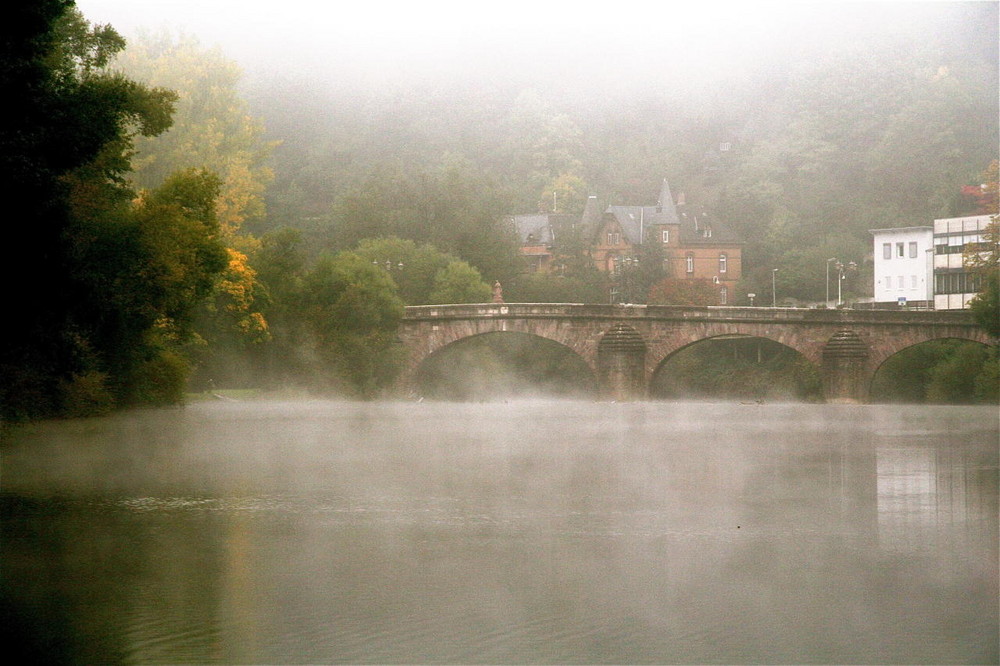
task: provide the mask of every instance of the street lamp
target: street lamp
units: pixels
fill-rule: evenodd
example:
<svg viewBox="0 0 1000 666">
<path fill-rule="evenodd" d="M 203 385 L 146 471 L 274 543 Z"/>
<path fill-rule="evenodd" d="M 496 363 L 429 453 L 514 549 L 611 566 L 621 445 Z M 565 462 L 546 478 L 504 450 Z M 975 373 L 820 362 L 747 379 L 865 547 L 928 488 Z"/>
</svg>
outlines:
<svg viewBox="0 0 1000 666">
<path fill-rule="evenodd" d="M 835 267 L 838 273 L 838 281 L 837 304 L 839 308 L 842 304 L 842 281 L 846 278 L 844 271 L 845 268 L 853 271 L 857 269 L 857 264 L 852 261 L 845 265 L 837 260 Z"/>
<path fill-rule="evenodd" d="M 838 262 L 838 258 L 829 258 L 826 262 L 826 294 L 825 307 L 829 307 L 830 295 L 829 280 L 830 266 L 831 262 Z"/>
<path fill-rule="evenodd" d="M 776 307 L 776 297 L 775 276 L 779 269 L 775 268 L 772 271 L 772 307 Z"/>
</svg>

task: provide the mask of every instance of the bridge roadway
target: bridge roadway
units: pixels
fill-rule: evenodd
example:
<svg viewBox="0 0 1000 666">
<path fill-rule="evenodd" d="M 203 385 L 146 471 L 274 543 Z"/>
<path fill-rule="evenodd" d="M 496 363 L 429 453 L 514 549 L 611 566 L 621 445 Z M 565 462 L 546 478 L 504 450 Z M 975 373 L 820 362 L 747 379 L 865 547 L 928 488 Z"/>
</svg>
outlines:
<svg viewBox="0 0 1000 666">
<path fill-rule="evenodd" d="M 792 348 L 819 367 L 827 402 L 866 402 L 876 370 L 891 356 L 913 345 L 936 339 L 956 338 L 996 345 L 975 323 L 969 311 L 817 309 L 794 308 L 512 303 L 408 306 L 397 334 L 407 353 L 407 363 L 397 382 L 397 391 L 415 392 L 420 365 L 429 357 L 450 344 L 472 336 L 497 332 L 517 332 L 538 336 L 560 343 L 581 357 L 590 366 L 603 396 L 621 400 L 644 398 L 656 369 L 671 355 L 692 343 L 721 336 L 745 336 L 767 338 Z"/>
</svg>

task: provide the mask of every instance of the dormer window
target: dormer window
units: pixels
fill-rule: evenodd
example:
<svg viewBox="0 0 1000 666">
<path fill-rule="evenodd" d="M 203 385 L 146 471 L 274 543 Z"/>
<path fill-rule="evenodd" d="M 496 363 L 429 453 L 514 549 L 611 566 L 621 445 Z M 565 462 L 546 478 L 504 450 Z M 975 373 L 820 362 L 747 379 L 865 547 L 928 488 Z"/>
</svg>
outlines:
<svg viewBox="0 0 1000 666">
<path fill-rule="evenodd" d="M 712 231 L 711 227 L 705 227 L 702 231 L 702 236 L 706 238 L 710 238 L 712 235 Z"/>
</svg>

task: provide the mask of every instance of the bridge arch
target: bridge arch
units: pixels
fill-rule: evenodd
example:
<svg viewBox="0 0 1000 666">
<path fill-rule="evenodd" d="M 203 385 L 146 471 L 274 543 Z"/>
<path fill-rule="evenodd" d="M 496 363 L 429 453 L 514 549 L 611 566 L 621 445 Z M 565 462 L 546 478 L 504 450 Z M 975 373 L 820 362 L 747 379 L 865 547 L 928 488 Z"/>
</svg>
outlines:
<svg viewBox="0 0 1000 666">
<path fill-rule="evenodd" d="M 676 349 L 661 359 L 650 374 L 648 394 L 654 398 L 668 398 L 693 393 L 701 397 L 720 396 L 744 399 L 818 399 L 820 395 L 820 366 L 798 350 L 771 337 L 758 336 L 745 333 L 716 335 L 691 342 Z"/>
<path fill-rule="evenodd" d="M 987 363 L 996 363 L 996 357 L 990 355 L 991 345 L 965 337 L 958 338 L 942 337 L 924 341 L 904 347 L 884 360 L 873 370 L 869 387 L 869 394 L 873 402 L 976 402 L 975 384 L 978 378 L 985 381 L 995 381 L 995 375 L 988 375 Z M 934 380 L 927 372 L 925 368 L 937 366 L 940 370 L 942 363 L 953 366 L 944 371 L 952 376 L 946 380 L 951 386 L 950 396 L 931 389 L 931 396 L 927 392 Z"/>
<path fill-rule="evenodd" d="M 459 338 L 438 348 L 423 358 L 414 371 L 413 388 L 422 396 L 453 399 L 482 398 L 491 395 L 511 395 L 534 389 L 547 394 L 584 396 L 597 394 L 597 379 L 590 364 L 567 345 L 536 334 L 508 330 L 483 332 Z"/>
</svg>

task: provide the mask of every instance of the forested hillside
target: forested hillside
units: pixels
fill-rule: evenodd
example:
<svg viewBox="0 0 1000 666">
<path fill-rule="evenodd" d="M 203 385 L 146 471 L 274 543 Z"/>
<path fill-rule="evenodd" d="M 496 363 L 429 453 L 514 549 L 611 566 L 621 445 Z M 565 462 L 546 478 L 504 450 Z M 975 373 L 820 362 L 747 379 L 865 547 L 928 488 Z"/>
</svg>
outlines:
<svg viewBox="0 0 1000 666">
<path fill-rule="evenodd" d="M 886 28 L 872 41 L 867 35 L 776 68 L 733 63 L 743 73 L 721 80 L 715 88 L 661 87 L 654 71 L 645 87 L 642 72 L 627 72 L 630 85 L 599 87 L 586 72 L 542 71 L 531 76 L 485 77 L 479 81 L 400 81 L 386 88 L 326 90 L 297 75 L 252 81 L 247 90 L 254 113 L 265 121 L 269 137 L 281 142 L 273 153 L 275 179 L 267 194 L 268 215 L 262 229 L 288 225 L 303 229 L 325 247 L 347 246 L 358 235 L 398 234 L 420 240 L 459 232 L 453 225 L 429 231 L 437 217 L 410 213 L 390 225 L 384 218 L 413 206 L 421 195 L 446 196 L 442 172 L 457 174 L 492 212 L 502 203 L 512 213 L 579 210 L 589 193 L 613 203 L 653 203 L 663 177 L 689 200 L 708 206 L 736 227 L 748 243 L 745 258 L 748 291 L 762 291 L 777 266 L 780 294 L 808 300 L 822 298 L 825 259 L 834 256 L 863 265 L 847 287 L 860 296 L 871 288 L 864 270 L 872 228 L 928 224 L 933 218 L 971 212 L 975 203 L 962 198 L 961 186 L 975 184 L 998 152 L 997 13 L 993 3 L 960 3 L 934 23 L 896 31 Z M 382 191 L 375 212 L 342 205 L 359 192 Z M 476 264 L 498 278 L 493 266 Z"/>
</svg>

